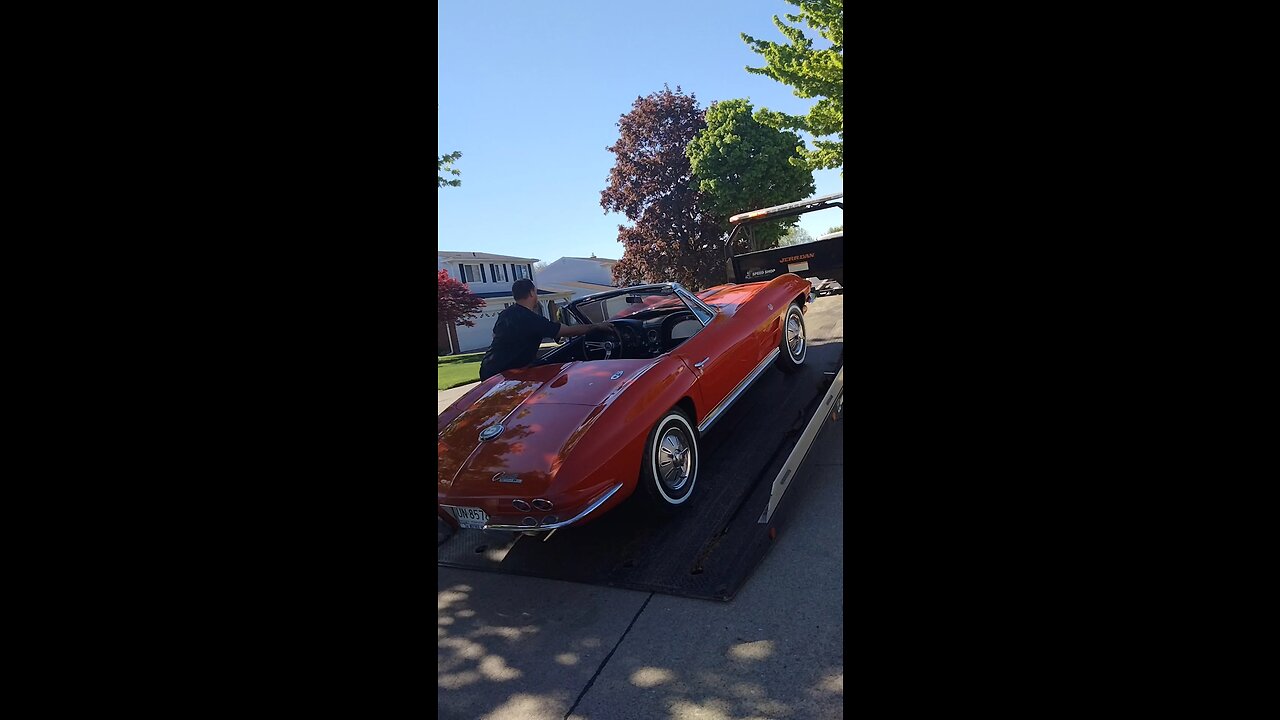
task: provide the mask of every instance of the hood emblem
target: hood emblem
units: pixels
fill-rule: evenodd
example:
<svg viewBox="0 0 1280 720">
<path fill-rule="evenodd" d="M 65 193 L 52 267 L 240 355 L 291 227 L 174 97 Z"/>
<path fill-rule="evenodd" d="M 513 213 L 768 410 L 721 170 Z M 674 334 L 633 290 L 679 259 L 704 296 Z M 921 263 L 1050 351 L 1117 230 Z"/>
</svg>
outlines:
<svg viewBox="0 0 1280 720">
<path fill-rule="evenodd" d="M 480 433 L 479 438 L 480 442 L 488 441 L 493 439 L 500 435 L 504 428 L 501 424 L 496 424 L 486 428 Z"/>
<path fill-rule="evenodd" d="M 623 371 L 619 371 L 615 373 L 611 376 L 611 380 L 615 380 L 621 377 L 624 373 Z"/>
<path fill-rule="evenodd" d="M 494 475 L 492 481 L 495 482 L 513 484 L 521 484 L 522 480 L 517 476 L 513 474 L 500 472 Z"/>
</svg>

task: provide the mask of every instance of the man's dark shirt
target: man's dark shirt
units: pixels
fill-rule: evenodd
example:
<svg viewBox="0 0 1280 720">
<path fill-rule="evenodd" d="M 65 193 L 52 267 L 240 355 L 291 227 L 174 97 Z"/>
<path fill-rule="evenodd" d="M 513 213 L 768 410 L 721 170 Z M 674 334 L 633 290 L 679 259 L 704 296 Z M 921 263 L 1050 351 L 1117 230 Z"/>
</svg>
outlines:
<svg viewBox="0 0 1280 720">
<path fill-rule="evenodd" d="M 525 367 L 534 360 L 543 337 L 555 338 L 559 333 L 560 325 L 519 304 L 513 304 L 502 311 L 497 317 L 493 330 L 494 338 L 480 365 L 480 379 L 485 380 L 508 369 Z"/>
</svg>

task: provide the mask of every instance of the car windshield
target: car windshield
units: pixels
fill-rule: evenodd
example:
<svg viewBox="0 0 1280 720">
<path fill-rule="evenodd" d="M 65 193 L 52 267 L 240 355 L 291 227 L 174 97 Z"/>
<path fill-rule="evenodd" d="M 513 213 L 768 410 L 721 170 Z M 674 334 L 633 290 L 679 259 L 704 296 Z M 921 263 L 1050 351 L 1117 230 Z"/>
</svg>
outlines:
<svg viewBox="0 0 1280 720">
<path fill-rule="evenodd" d="M 590 322 L 602 322 L 631 317 L 642 319 L 669 312 L 675 309 L 684 310 L 688 308 L 678 294 L 667 288 L 649 288 L 622 293 L 577 303 L 575 309 Z"/>
</svg>

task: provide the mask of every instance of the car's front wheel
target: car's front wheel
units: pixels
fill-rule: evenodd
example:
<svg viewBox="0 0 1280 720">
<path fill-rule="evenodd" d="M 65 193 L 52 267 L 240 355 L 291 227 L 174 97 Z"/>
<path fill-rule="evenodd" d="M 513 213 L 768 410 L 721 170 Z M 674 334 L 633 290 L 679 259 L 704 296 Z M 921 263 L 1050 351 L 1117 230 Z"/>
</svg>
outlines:
<svg viewBox="0 0 1280 720">
<path fill-rule="evenodd" d="M 696 431 L 688 417 L 681 409 L 673 408 L 666 413 L 653 428 L 647 442 L 640 481 L 649 500 L 659 508 L 672 509 L 683 505 L 691 496 L 696 482 L 699 465 L 699 456 Z"/>
<path fill-rule="evenodd" d="M 798 371 L 803 364 L 807 353 L 807 338 L 805 328 L 803 311 L 798 303 L 792 303 L 783 317 L 781 337 L 779 343 L 779 354 L 776 363 L 780 370 L 790 373 Z"/>
</svg>

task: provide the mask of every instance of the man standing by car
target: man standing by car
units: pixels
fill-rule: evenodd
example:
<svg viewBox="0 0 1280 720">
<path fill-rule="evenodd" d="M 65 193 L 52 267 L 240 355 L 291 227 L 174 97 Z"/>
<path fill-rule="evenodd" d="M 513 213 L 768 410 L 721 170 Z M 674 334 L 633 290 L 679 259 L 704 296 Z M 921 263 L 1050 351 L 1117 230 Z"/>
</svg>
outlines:
<svg viewBox="0 0 1280 720">
<path fill-rule="evenodd" d="M 482 381 L 506 370 L 524 367 L 533 362 L 543 337 L 557 338 L 576 336 L 599 330 L 612 331 L 612 326 L 607 323 L 598 323 L 586 325 L 565 325 L 546 319 L 535 310 L 538 304 L 536 288 L 530 279 L 519 279 L 512 285 L 512 293 L 516 302 L 502 311 L 497 318 L 493 329 L 494 339 L 481 362 L 479 376 Z"/>
</svg>

